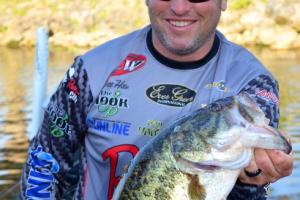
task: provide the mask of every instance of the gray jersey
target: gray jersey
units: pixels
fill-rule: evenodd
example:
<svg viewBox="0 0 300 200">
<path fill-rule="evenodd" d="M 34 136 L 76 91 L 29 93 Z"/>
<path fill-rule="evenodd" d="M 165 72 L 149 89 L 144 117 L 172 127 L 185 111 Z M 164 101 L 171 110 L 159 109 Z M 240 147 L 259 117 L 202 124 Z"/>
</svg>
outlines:
<svg viewBox="0 0 300 200">
<path fill-rule="evenodd" d="M 276 82 L 271 75 L 253 55 L 246 50 L 226 40 L 222 34 L 217 32 L 212 49 L 203 59 L 193 62 L 176 62 L 165 57 L 154 49 L 151 37 L 151 28 L 148 26 L 143 29 L 113 40 L 98 47 L 77 58 L 57 90 L 53 95 L 46 110 L 43 123 L 39 132 L 30 145 L 29 156 L 23 172 L 23 196 L 30 198 L 50 199 L 55 197 L 60 198 L 74 183 L 67 178 L 74 165 L 74 155 L 80 148 L 81 152 L 79 178 L 76 182 L 76 191 L 72 199 L 110 199 L 126 166 L 129 162 L 148 141 L 177 119 L 186 114 L 218 99 L 237 94 L 242 91 L 248 92 L 257 102 L 270 120 L 271 126 L 278 126 L 278 90 Z M 263 199 L 264 193 L 262 189 L 258 187 L 237 183 L 229 198 L 254 199 Z"/>
</svg>

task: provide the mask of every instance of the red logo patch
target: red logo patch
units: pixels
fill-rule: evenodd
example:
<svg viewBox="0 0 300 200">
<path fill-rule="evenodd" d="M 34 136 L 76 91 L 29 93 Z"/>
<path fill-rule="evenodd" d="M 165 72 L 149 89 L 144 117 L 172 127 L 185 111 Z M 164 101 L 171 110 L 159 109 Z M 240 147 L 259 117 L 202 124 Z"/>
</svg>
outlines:
<svg viewBox="0 0 300 200">
<path fill-rule="evenodd" d="M 260 91 L 255 95 L 257 95 L 265 99 L 270 100 L 276 104 L 278 104 L 279 100 L 276 95 L 272 94 L 274 93 L 269 92 L 266 90 L 262 90 Z"/>
<path fill-rule="evenodd" d="M 76 84 L 76 81 L 73 79 L 72 79 L 67 83 L 67 87 L 70 91 L 74 92 L 78 97 L 79 94 L 79 90 Z"/>
<path fill-rule="evenodd" d="M 126 74 L 137 70 L 141 68 L 145 65 L 146 61 L 146 57 L 142 55 L 134 54 L 130 53 L 132 54 L 127 55 L 127 56 L 119 65 L 117 69 L 112 72 L 111 76 L 117 76 Z"/>
</svg>

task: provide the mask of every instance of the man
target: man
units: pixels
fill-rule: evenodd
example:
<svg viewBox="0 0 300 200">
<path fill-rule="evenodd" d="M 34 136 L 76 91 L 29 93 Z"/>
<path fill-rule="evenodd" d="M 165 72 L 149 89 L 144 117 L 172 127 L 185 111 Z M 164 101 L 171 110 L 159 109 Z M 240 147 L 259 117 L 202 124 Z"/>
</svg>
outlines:
<svg viewBox="0 0 300 200">
<path fill-rule="evenodd" d="M 216 29 L 222 11 L 226 10 L 227 4 L 226 0 L 146 0 L 152 25 L 106 43 L 77 58 L 56 91 L 51 97 L 40 130 L 30 145 L 28 159 L 24 168 L 22 180 L 22 198 L 43 199 L 60 198 L 70 190 L 71 184 L 68 177 L 76 159 L 73 155 L 81 149 L 79 177 L 73 199 L 110 199 L 119 181 L 124 166 L 138 153 L 139 149 L 162 129 L 179 117 L 202 106 L 224 97 L 235 95 L 243 91 L 249 93 L 256 101 L 270 120 L 270 125 L 277 127 L 279 118 L 278 99 L 278 85 L 271 75 L 253 55 L 246 50 L 230 42 Z M 241 174 L 228 199 L 265 199 L 265 185 L 290 174 L 292 167 L 292 157 L 280 151 L 256 149 L 251 163 Z"/>
</svg>

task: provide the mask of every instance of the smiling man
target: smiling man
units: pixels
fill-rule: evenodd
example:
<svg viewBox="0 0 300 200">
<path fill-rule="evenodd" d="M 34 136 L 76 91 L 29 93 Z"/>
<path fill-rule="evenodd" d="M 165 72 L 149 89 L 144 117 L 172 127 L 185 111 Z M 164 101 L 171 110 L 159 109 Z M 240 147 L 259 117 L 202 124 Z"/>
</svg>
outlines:
<svg viewBox="0 0 300 200">
<path fill-rule="evenodd" d="M 216 29 L 222 12 L 226 10 L 227 0 L 146 0 L 151 24 L 141 29 L 107 42 L 77 57 L 54 94 L 50 98 L 40 129 L 30 144 L 28 157 L 23 170 L 21 195 L 23 199 L 61 199 L 67 196 L 76 199 L 98 200 L 111 199 L 125 167 L 145 144 L 180 117 L 216 100 L 244 92 L 248 93 L 264 112 L 271 126 L 277 127 L 279 120 L 278 83 L 272 75 L 249 51 L 227 40 L 223 34 Z M 292 170 L 292 157 L 282 151 L 255 149 L 253 161 L 241 173 L 228 199 L 261 200 L 266 198 L 265 185 L 290 174 Z M 75 156 L 80 152 L 79 171 L 75 171 L 76 179 L 72 169 L 79 159 Z M 74 192 L 69 188 L 75 188 Z"/>
<path fill-rule="evenodd" d="M 198 60 L 205 56 L 211 49 L 214 39 L 217 24 L 219 23 L 221 12 L 225 10 L 227 5 L 226 1 L 222 0 L 218 1 L 195 1 L 195 3 L 188 3 L 185 1 L 156 1 L 146 0 L 149 11 L 149 15 L 153 32 L 152 34 L 154 47 L 165 56 L 171 59 L 182 61 L 193 61 Z"/>
</svg>

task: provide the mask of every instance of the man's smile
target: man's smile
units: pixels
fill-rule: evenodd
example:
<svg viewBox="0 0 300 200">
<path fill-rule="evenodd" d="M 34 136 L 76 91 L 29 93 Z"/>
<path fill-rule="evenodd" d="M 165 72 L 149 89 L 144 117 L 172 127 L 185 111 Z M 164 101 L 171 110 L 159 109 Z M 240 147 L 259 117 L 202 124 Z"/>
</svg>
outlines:
<svg viewBox="0 0 300 200">
<path fill-rule="evenodd" d="M 167 20 L 169 23 L 170 24 L 173 26 L 178 27 L 186 27 L 191 25 L 196 22 L 194 21 L 196 20 Z"/>
</svg>

